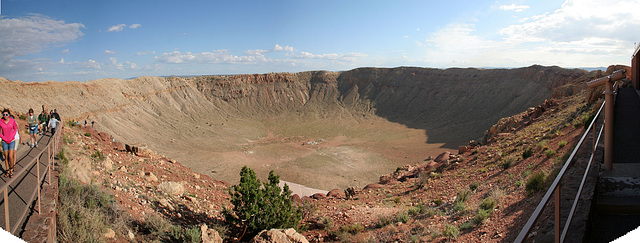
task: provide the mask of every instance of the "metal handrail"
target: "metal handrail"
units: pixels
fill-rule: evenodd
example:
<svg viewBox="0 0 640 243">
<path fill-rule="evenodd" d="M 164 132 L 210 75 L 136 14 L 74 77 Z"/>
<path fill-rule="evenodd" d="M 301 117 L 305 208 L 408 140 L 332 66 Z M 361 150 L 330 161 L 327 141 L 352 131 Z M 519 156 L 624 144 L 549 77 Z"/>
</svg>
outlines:
<svg viewBox="0 0 640 243">
<path fill-rule="evenodd" d="M 13 235 L 21 224 L 18 223 L 23 220 L 29 210 L 30 206 L 37 194 L 38 211 L 37 209 L 39 215 L 41 211 L 41 207 L 40 203 L 41 201 L 40 188 L 45 178 L 48 178 L 48 184 L 51 185 L 51 170 L 53 165 L 53 161 L 55 156 L 52 152 L 57 151 L 60 138 L 62 132 L 63 124 L 61 121 L 58 129 L 47 145 L 47 149 L 41 151 L 28 163 L 2 186 L 0 187 L 0 191 L 3 191 L 4 206 L 5 214 L 5 225 L 4 229 L 9 231 Z M 23 211 L 16 224 L 12 228 L 10 225 L 8 191 L 11 185 L 17 180 L 22 180 L 21 176 L 27 172 L 32 170 L 35 165 L 37 172 L 37 183 L 31 196 L 27 202 Z M 47 168 L 47 172 L 40 179 L 40 157 L 45 151 L 48 153 Z"/>
<path fill-rule="evenodd" d="M 592 128 L 595 130 L 595 124 L 604 107 L 606 102 L 604 102 L 581 138 L 573 151 L 558 174 L 548 190 L 519 234 L 514 242 L 523 242 L 525 238 L 529 233 L 534 224 L 540 216 L 541 212 L 546 206 L 551 196 L 554 192 L 556 193 L 555 198 L 555 233 L 556 242 L 561 242 L 565 238 L 560 236 L 560 207 L 559 209 L 560 201 L 560 180 L 561 180 L 574 157 L 583 143 Z M 583 182 L 580 186 L 576 198 L 579 198 L 582 189 L 584 185 L 584 180 L 589 170 L 587 169 L 583 177 Z M 593 158 L 596 150 L 596 146 L 592 146 L 591 158 Z M 569 224 L 566 224 L 564 231 L 565 233 L 568 228 Z M 573 213 L 575 206 L 575 204 L 571 211 Z M 567 222 L 570 223 L 571 216 Z M 591 159 L 589 165 L 591 164 Z"/>
</svg>

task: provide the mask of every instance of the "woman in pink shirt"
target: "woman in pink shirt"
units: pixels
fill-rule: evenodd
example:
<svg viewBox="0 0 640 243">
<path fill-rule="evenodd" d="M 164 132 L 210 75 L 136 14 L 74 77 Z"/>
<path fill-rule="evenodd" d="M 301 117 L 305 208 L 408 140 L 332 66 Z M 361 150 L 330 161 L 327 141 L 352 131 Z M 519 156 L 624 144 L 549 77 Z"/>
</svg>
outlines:
<svg viewBox="0 0 640 243">
<path fill-rule="evenodd" d="M 1 131 L 0 135 L 2 142 L 2 147 L 4 152 L 7 175 L 9 178 L 13 177 L 14 167 L 15 166 L 16 146 L 15 136 L 18 131 L 17 123 L 10 117 L 10 113 L 8 109 L 4 109 L 2 112 L 2 120 L 0 120 L 0 127 Z"/>
</svg>

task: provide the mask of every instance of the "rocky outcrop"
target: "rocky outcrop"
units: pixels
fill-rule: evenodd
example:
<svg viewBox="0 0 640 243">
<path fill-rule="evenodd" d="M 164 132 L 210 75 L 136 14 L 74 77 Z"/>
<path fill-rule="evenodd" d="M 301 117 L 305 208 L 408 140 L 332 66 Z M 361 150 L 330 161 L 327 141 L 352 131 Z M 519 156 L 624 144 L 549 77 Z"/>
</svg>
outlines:
<svg viewBox="0 0 640 243">
<path fill-rule="evenodd" d="M 179 183 L 175 182 L 163 182 L 159 184 L 157 188 L 161 191 L 170 195 L 176 195 L 178 196 L 183 194 L 185 190 L 183 185 Z"/>
<path fill-rule="evenodd" d="M 295 229 L 290 228 L 288 229 L 278 229 L 264 230 L 259 233 L 249 242 L 256 243 L 308 243 L 308 240 L 301 234 L 297 233 Z"/>
<path fill-rule="evenodd" d="M 222 243 L 224 239 L 222 239 L 217 231 L 213 229 L 209 229 L 207 225 L 203 224 L 200 229 L 201 229 L 201 237 L 202 243 Z"/>
</svg>

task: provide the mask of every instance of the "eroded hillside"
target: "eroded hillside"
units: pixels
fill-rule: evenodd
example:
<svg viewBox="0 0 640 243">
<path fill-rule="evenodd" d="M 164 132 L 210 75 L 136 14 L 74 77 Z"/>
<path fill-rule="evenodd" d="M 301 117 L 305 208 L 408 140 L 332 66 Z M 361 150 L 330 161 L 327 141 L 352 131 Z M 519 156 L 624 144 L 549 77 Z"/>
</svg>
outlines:
<svg viewBox="0 0 640 243">
<path fill-rule="evenodd" d="M 554 67 L 534 66 L 520 69 L 432 69 L 403 67 L 390 69 L 361 68 L 343 72 L 314 71 L 310 72 L 180 78 L 141 77 L 133 80 L 104 79 L 87 82 L 52 82 L 30 83 L 1 80 L 0 87 L 4 92 L 0 105 L 23 113 L 31 107 L 37 110 L 44 104 L 59 111 L 65 119 L 96 121 L 96 128 L 114 135 L 116 140 L 146 144 L 150 147 L 180 161 L 197 172 L 208 174 L 216 179 L 235 182 L 240 167 L 245 164 L 256 169 L 259 176 L 273 170 L 282 175 L 282 179 L 324 189 L 365 185 L 393 168 L 424 159 L 429 154 L 435 154 L 465 144 L 469 140 L 480 137 L 486 129 L 500 118 L 512 115 L 539 104 L 551 95 L 554 89 L 586 74 L 585 70 L 571 70 Z"/>
</svg>

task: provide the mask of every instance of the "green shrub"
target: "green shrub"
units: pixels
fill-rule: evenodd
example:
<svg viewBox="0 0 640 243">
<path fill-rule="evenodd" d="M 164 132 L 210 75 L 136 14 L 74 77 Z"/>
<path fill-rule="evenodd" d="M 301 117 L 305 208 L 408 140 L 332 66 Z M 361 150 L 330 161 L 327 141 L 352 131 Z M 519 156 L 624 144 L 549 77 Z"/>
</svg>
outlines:
<svg viewBox="0 0 640 243">
<path fill-rule="evenodd" d="M 382 215 L 378 217 L 378 221 L 376 223 L 376 227 L 378 228 L 382 228 L 392 223 L 393 223 L 393 218 L 390 216 L 386 216 Z"/>
<path fill-rule="evenodd" d="M 535 173 L 527 179 L 526 186 L 526 191 L 530 193 L 539 191 L 544 189 L 545 184 L 546 176 L 543 172 L 538 172 L 536 173 Z"/>
<path fill-rule="evenodd" d="M 91 136 L 91 133 L 90 132 L 86 132 L 85 134 L 84 132 L 84 136 L 89 137 Z"/>
<path fill-rule="evenodd" d="M 472 192 L 468 189 L 463 189 L 462 191 L 458 192 L 456 200 L 456 202 L 464 202 L 470 197 L 471 193 Z"/>
<path fill-rule="evenodd" d="M 465 212 L 467 208 L 466 209 L 466 204 L 463 202 L 457 201 L 459 202 L 456 202 L 453 208 L 453 211 L 456 212 Z"/>
<path fill-rule="evenodd" d="M 439 199 L 435 199 L 432 201 L 435 205 L 436 206 L 441 206 L 443 203 L 442 199 L 438 198 Z"/>
<path fill-rule="evenodd" d="M 551 149 L 547 149 L 546 151 L 545 149 L 545 156 L 548 158 L 550 158 L 556 155 L 556 151 Z"/>
<path fill-rule="evenodd" d="M 565 140 L 563 140 L 559 142 L 558 145 L 559 148 L 562 148 L 567 145 L 568 142 Z"/>
<path fill-rule="evenodd" d="M 469 221 L 470 222 L 465 222 L 464 224 L 460 225 L 459 230 L 465 230 L 469 229 L 473 227 L 473 223 Z"/>
<path fill-rule="evenodd" d="M 396 215 L 396 222 L 398 222 L 407 223 L 409 220 L 409 216 L 408 212 L 404 211 L 402 211 Z"/>
<path fill-rule="evenodd" d="M 23 114 L 21 115 L 19 115 L 19 119 L 24 120 L 28 119 L 27 118 L 27 116 Z"/>
<path fill-rule="evenodd" d="M 524 150 L 522 155 L 523 159 L 525 159 L 532 156 L 534 152 L 532 148 L 530 147 L 529 147 Z"/>
<path fill-rule="evenodd" d="M 480 209 L 479 211 L 478 209 L 478 213 L 473 219 L 473 223 L 477 225 L 481 224 L 491 214 L 491 210 Z"/>
<path fill-rule="evenodd" d="M 56 158 L 58 159 L 60 164 L 64 166 L 66 166 L 67 165 L 69 161 L 65 154 L 65 150 L 64 147 L 61 151 L 56 154 Z"/>
<path fill-rule="evenodd" d="M 245 165 L 240 172 L 240 181 L 238 185 L 234 185 L 230 187 L 229 192 L 231 196 L 230 201 L 233 206 L 233 209 L 224 208 L 223 214 L 227 222 L 247 229 L 245 237 L 252 237 L 262 230 L 276 228 L 297 228 L 302 217 L 302 213 L 300 209 L 292 204 L 292 193 L 287 184 L 285 184 L 283 190 L 278 186 L 279 182 L 279 176 L 275 175 L 273 171 L 269 172 L 268 181 L 261 184 L 260 180 L 256 178 L 255 172 Z"/>
<path fill-rule="evenodd" d="M 512 156 L 511 156 L 504 158 L 500 165 L 502 168 L 506 170 L 506 169 L 510 168 L 512 164 L 516 161 L 516 157 Z"/>
<path fill-rule="evenodd" d="M 320 221 L 323 226 L 324 229 L 327 230 L 333 227 L 333 225 L 331 217 L 324 216 L 320 218 Z"/>
<path fill-rule="evenodd" d="M 349 233 L 353 235 L 357 234 L 363 231 L 364 229 L 363 225 L 362 224 L 358 222 L 358 223 L 347 225 L 343 225 L 339 227 L 339 231 L 341 232 L 345 232 Z"/>
<path fill-rule="evenodd" d="M 97 150 L 90 156 L 93 158 L 100 161 L 104 160 L 104 154 L 101 152 Z"/>
<path fill-rule="evenodd" d="M 407 212 L 409 215 L 410 216 L 415 216 L 419 214 L 425 213 L 427 210 L 427 209 L 423 204 L 419 204 L 419 205 L 412 207 L 407 210 Z"/>
<path fill-rule="evenodd" d="M 494 197 L 489 197 L 484 199 L 483 199 L 480 204 L 479 207 L 484 210 L 492 210 L 496 207 L 497 203 L 496 199 L 492 198 Z"/>
<path fill-rule="evenodd" d="M 458 228 L 450 224 L 446 224 L 444 230 L 443 229 L 442 235 L 448 238 L 449 239 L 457 239 L 459 232 Z"/>
<path fill-rule="evenodd" d="M 479 182 L 477 181 L 475 181 L 469 185 L 469 187 L 471 191 L 475 191 L 479 186 Z"/>
</svg>

